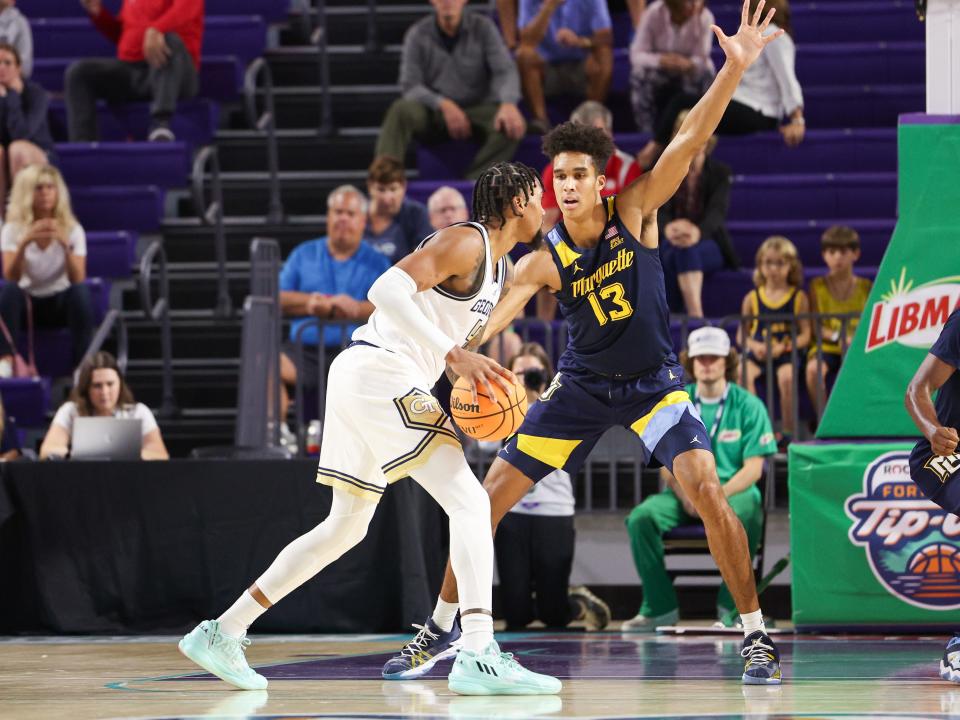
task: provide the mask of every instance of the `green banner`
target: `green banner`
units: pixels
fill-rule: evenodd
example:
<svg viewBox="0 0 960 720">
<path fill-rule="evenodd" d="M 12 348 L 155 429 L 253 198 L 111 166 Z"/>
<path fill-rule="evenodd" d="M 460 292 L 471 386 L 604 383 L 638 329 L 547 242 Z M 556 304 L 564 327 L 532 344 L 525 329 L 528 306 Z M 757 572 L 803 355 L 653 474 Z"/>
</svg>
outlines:
<svg viewBox="0 0 960 720">
<path fill-rule="evenodd" d="M 960 611 L 960 519 L 925 499 L 911 480 L 908 460 L 913 444 L 899 442 L 839 443 L 793 443 L 789 449 L 790 537 L 791 547 L 793 620 L 797 627 L 832 625 L 946 625 L 956 629 Z"/>
<path fill-rule="evenodd" d="M 894 234 L 880 266 L 877 278 L 817 431 L 817 438 L 848 437 L 906 437 L 918 433 L 903 406 L 903 396 L 907 385 L 953 309 L 960 304 L 960 124 L 905 124 L 902 120 L 898 134 L 899 180 L 898 195 L 899 217 Z"/>
</svg>

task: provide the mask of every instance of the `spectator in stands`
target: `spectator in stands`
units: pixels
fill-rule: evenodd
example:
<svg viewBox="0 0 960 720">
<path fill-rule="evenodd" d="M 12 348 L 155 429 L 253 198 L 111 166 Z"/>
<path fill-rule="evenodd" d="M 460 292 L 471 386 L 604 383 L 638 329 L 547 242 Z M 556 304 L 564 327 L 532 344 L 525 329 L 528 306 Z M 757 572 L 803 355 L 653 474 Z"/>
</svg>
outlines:
<svg viewBox="0 0 960 720">
<path fill-rule="evenodd" d="M 0 232 L 0 247 L 2 251 L 4 284 L 0 292 L 0 316 L 15 342 L 25 319 L 42 327 L 70 327 L 74 362 L 80 363 L 92 336 L 94 317 L 91 297 L 86 284 L 86 235 L 72 212 L 68 190 L 59 171 L 50 165 L 30 165 L 21 171 L 14 182 L 7 210 L 6 223 Z M 0 376 L 10 376 L 14 351 L 0 334 Z"/>
<path fill-rule="evenodd" d="M 520 43 L 516 56 L 525 100 L 533 116 L 530 125 L 531 131 L 542 134 L 551 129 L 546 107 L 546 98 L 561 95 L 566 95 L 604 102 L 609 90 L 613 68 L 613 36 L 611 20 L 606 0 L 580 0 L 574 3 L 563 0 L 520 0 L 519 11 Z"/>
<path fill-rule="evenodd" d="M 117 59 L 87 58 L 72 63 L 66 71 L 65 90 L 70 142 L 86 142 L 99 140 L 95 101 L 102 99 L 113 102 L 150 101 L 151 126 L 148 139 L 152 141 L 171 141 L 175 139 L 170 125 L 178 100 L 189 98 L 197 93 L 204 14 L 202 0 L 123 0 L 117 17 L 105 8 L 101 0 L 79 0 L 98 30 L 117 45 Z"/>
<path fill-rule="evenodd" d="M 702 290 L 704 278 L 723 267 L 738 268 L 739 262 L 725 223 L 729 206 L 732 170 L 727 165 L 713 158 L 711 154 L 716 144 L 715 136 L 701 150 L 690 166 L 687 176 L 671 199 L 662 205 L 658 213 L 658 224 L 660 232 L 660 254 L 663 267 L 668 300 L 673 312 L 684 312 L 693 317 L 703 317 Z M 686 115 L 686 111 L 677 117 L 676 134 Z"/>
<path fill-rule="evenodd" d="M 12 418 L 8 417 L 2 402 L 0 400 L 0 461 L 8 461 L 18 459 L 21 455 L 21 446 L 16 427 Z"/>
<path fill-rule="evenodd" d="M 643 15 L 630 47 L 630 88 L 635 121 L 640 132 L 652 132 L 660 112 L 675 95 L 684 93 L 698 97 L 705 92 L 716 72 L 710 53 L 714 35 L 711 28 L 715 17 L 705 6 L 704 0 L 655 0 Z"/>
<path fill-rule="evenodd" d="M 76 417 L 110 417 L 140 420 L 142 436 L 141 459 L 146 460 L 168 460 L 169 456 L 153 413 L 145 404 L 137 403 L 113 355 L 101 350 L 84 361 L 80 368 L 77 382 L 70 394 L 70 399 L 58 409 L 40 448 L 40 459 L 64 458 L 69 455 L 74 424 Z"/>
<path fill-rule="evenodd" d="M 787 146 L 794 147 L 802 142 L 805 131 L 802 90 L 795 72 L 796 47 L 794 43 L 789 0 L 767 0 L 763 13 L 776 9 L 775 20 L 769 25 L 768 34 L 783 28 L 787 34 L 769 46 L 771 52 L 764 52 L 759 60 L 746 70 L 717 128 L 718 135 L 739 135 L 779 129 Z M 699 97 L 683 93 L 674 96 L 656 121 L 654 138 L 638 153 L 638 160 L 644 168 L 651 167 L 669 140 L 677 115 L 683 110 L 692 107 Z M 760 0 L 750 0 L 751 17 Z"/>
<path fill-rule="evenodd" d="M 821 239 L 821 253 L 828 270 L 828 274 L 812 279 L 809 288 L 811 313 L 819 313 L 836 315 L 854 313 L 859 316 L 863 311 L 872 287 L 872 282 L 868 279 L 854 275 L 853 268 L 860 255 L 860 237 L 855 229 L 845 226 L 832 226 L 825 231 Z M 825 403 L 842 361 L 842 356 L 850 342 L 858 324 L 858 317 L 845 322 L 840 318 L 834 317 L 819 320 L 819 334 L 814 333 L 806 369 L 806 383 L 815 410 L 822 413 L 821 400 Z M 817 343 L 819 339 L 822 352 L 821 358 L 817 354 Z"/>
<path fill-rule="evenodd" d="M 403 97 L 393 103 L 385 116 L 376 147 L 376 155 L 387 155 L 403 160 L 412 137 L 426 143 L 446 139 L 463 140 L 474 136 L 481 145 L 466 174 L 466 178 L 475 179 L 493 163 L 510 159 L 527 126 L 517 106 L 520 96 L 519 80 L 516 69 L 502 38 L 492 20 L 477 12 L 464 12 L 465 0 L 431 0 L 436 13 L 417 22 L 406 33 L 401 57 L 400 82 Z"/>
<path fill-rule="evenodd" d="M 449 186 L 442 186 L 432 193 L 428 200 L 427 205 L 430 223 L 433 230 L 438 230 L 458 222 L 466 222 L 469 218 L 469 214 L 464 197 L 457 189 Z"/>
<path fill-rule="evenodd" d="M 778 436 L 781 446 L 788 444 L 794 431 L 792 390 L 795 374 L 793 354 L 795 331 L 797 353 L 809 345 L 811 334 L 810 321 L 791 316 L 807 314 L 809 310 L 809 299 L 802 289 L 803 271 L 796 248 L 790 240 L 781 236 L 772 236 L 763 242 L 757 252 L 753 280 L 755 287 L 743 299 L 741 314 L 746 318 L 739 331 L 740 345 L 749 352 L 746 367 L 746 388 L 756 395 L 756 382 L 770 367 L 775 374 L 781 408 L 781 431 Z M 768 358 L 768 339 L 770 346 Z"/>
<path fill-rule="evenodd" d="M 54 145 L 47 121 L 49 99 L 46 91 L 37 83 L 24 79 L 21 73 L 21 59 L 17 49 L 11 44 L 0 41 L 0 204 L 6 198 L 7 188 L 19 172 L 28 165 L 49 163 L 54 157 Z"/>
<path fill-rule="evenodd" d="M 333 190 L 327 198 L 327 235 L 298 245 L 284 263 L 279 279 L 280 301 L 283 314 L 294 318 L 290 331 L 290 343 L 286 353 L 281 355 L 280 373 L 283 386 L 295 385 L 299 373 L 303 374 L 305 387 L 316 387 L 320 369 L 320 347 L 324 352 L 324 373 L 332 360 L 347 343 L 354 330 L 373 313 L 373 305 L 366 298 L 372 283 L 391 265 L 387 258 L 362 241 L 368 212 L 368 201 L 360 190 L 350 185 L 342 185 Z M 302 368 L 293 363 L 296 339 L 300 330 L 312 317 L 328 321 L 346 320 L 350 323 L 334 323 L 325 328 L 322 340 L 316 327 L 305 329 L 300 337 L 304 348 Z M 281 392 L 281 417 L 286 417 L 289 401 L 285 388 Z"/>
<path fill-rule="evenodd" d="M 391 265 L 415 250 L 421 240 L 432 232 L 427 209 L 422 203 L 405 197 L 407 185 L 403 164 L 395 158 L 387 156 L 378 156 L 368 168 L 367 185 L 370 201 L 365 240 L 389 260 Z"/>
<path fill-rule="evenodd" d="M 739 369 L 739 353 L 731 347 L 726 331 L 715 327 L 702 327 L 690 333 L 687 350 L 681 354 L 681 361 L 688 375 L 696 380 L 684 389 L 693 400 L 710 435 L 722 489 L 730 504 L 745 529 L 751 557 L 756 553 L 763 527 L 763 510 L 760 492 L 756 485 L 763 474 L 765 459 L 777 452 L 769 417 L 763 403 L 734 382 Z M 653 632 L 657 625 L 674 625 L 679 618 L 677 596 L 664 564 L 663 535 L 680 526 L 694 523 L 700 520 L 695 507 L 675 477 L 665 469 L 660 469 L 661 480 L 668 486 L 663 491 L 646 499 L 631 512 L 626 520 L 634 562 L 643 585 L 643 603 L 637 615 L 622 625 L 622 630 L 629 632 Z M 717 596 L 717 612 L 720 619 L 736 606 L 724 583 Z"/>
<path fill-rule="evenodd" d="M 604 197 L 618 193 L 643 173 L 635 158 L 615 146 L 604 171 L 605 182 L 600 194 Z M 589 100 L 580 104 L 569 117 L 571 121 L 593 126 L 603 130 L 613 140 L 613 115 L 601 102 Z M 544 166 L 542 174 L 544 188 L 542 202 L 544 211 L 543 230 L 547 233 L 559 221 L 561 213 L 559 209 L 555 191 L 552 162 Z M 552 321 L 556 316 L 556 297 L 544 287 L 536 295 L 536 313 L 538 318 L 547 322 Z"/>
<path fill-rule="evenodd" d="M 16 0 L 0 0 L 0 43 L 6 43 L 15 47 L 21 62 L 21 73 L 24 78 L 28 78 L 32 75 L 33 63 L 33 41 L 31 28 L 28 20 L 16 7 Z"/>
<path fill-rule="evenodd" d="M 572 621 L 584 619 L 589 630 L 602 630 L 610 620 L 610 609 L 585 587 L 570 588 L 570 577 L 575 545 L 574 508 L 575 504 L 570 475 L 562 470 L 556 470 L 542 480 L 505 515 L 495 535 L 495 547 L 503 612 L 509 630 L 522 630 L 536 618 L 550 628 L 564 628 Z M 543 347 L 535 342 L 522 345 L 506 365 L 524 385 L 529 403 L 534 403 L 553 377 L 552 365 Z"/>
</svg>

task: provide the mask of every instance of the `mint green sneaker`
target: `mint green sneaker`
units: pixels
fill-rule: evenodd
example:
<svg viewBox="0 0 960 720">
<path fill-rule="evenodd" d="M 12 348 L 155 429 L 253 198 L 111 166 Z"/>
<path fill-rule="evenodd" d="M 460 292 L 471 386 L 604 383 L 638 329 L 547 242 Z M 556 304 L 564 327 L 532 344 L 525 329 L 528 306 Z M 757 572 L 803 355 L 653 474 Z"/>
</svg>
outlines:
<svg viewBox="0 0 960 720">
<path fill-rule="evenodd" d="M 251 641 L 245 637 L 239 638 L 230 637 L 221 633 L 218 620 L 205 620 L 180 640 L 178 647 L 181 653 L 199 666 L 230 684 L 242 690 L 264 690 L 268 684 L 267 679 L 253 670 L 247 663 L 244 652 Z"/>
<path fill-rule="evenodd" d="M 494 640 L 480 653 L 461 648 L 448 677 L 448 689 L 462 695 L 549 695 L 559 693 L 562 688 L 561 681 L 551 676 L 534 673 L 522 667 L 514 658 L 513 654 L 501 652 L 499 647 Z"/>
</svg>

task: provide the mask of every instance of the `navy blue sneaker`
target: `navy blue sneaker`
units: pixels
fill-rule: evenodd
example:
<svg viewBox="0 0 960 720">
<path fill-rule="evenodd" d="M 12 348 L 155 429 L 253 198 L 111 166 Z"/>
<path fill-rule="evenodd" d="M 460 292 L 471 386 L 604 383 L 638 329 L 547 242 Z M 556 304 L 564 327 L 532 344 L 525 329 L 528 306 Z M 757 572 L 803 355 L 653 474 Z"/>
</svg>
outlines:
<svg viewBox="0 0 960 720">
<path fill-rule="evenodd" d="M 947 643 L 944 652 L 940 665 L 940 676 L 942 679 L 956 683 L 960 683 L 960 633 L 956 633 Z"/>
<path fill-rule="evenodd" d="M 743 684 L 754 685 L 776 685 L 781 683 L 781 673 L 779 653 L 770 637 L 758 629 L 745 638 L 742 646 L 741 655 L 745 660 L 744 672 L 742 678 Z"/>
<path fill-rule="evenodd" d="M 424 625 L 412 625 L 419 630 L 415 637 L 403 647 L 399 654 L 389 659 L 384 666 L 382 673 L 383 678 L 389 680 L 408 680 L 418 678 L 428 673 L 436 663 L 441 660 L 454 657 L 458 653 L 461 631 L 456 620 L 449 632 L 444 632 L 433 622 L 432 618 L 428 618 Z"/>
</svg>

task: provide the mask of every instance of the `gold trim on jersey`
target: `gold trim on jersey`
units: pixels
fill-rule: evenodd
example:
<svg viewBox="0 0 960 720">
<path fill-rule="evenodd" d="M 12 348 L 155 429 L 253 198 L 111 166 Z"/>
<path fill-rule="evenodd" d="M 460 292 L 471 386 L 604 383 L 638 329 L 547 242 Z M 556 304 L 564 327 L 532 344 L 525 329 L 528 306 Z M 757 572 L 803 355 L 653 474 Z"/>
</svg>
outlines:
<svg viewBox="0 0 960 720">
<path fill-rule="evenodd" d="M 690 398 L 687 392 L 678 390 L 668 394 L 659 402 L 654 406 L 650 412 L 633 423 L 630 427 L 638 436 L 642 436 L 647 426 L 658 412 L 667 407 L 681 403 L 690 403 Z"/>
<path fill-rule="evenodd" d="M 607 213 L 607 220 L 608 224 L 614 217 L 616 211 L 615 206 L 615 195 L 606 197 Z"/>
<path fill-rule="evenodd" d="M 563 267 L 566 268 L 573 264 L 581 257 L 581 253 L 578 253 L 569 247 L 564 240 L 559 239 L 554 244 L 555 249 Z"/>
<path fill-rule="evenodd" d="M 373 502 L 379 502 L 385 489 L 375 484 L 367 482 L 343 472 L 321 467 L 317 470 L 316 482 L 322 484 L 343 490 L 357 497 Z"/>
<path fill-rule="evenodd" d="M 433 431 L 427 433 L 414 449 L 385 464 L 381 468 L 389 483 L 393 483 L 409 475 L 411 471 L 424 465 L 428 462 L 433 452 L 441 445 L 449 445 L 461 449 L 460 441 L 451 433 L 453 437 Z"/>
<path fill-rule="evenodd" d="M 573 440 L 542 437 L 524 434 L 517 434 L 517 447 L 519 451 L 545 464 L 558 469 L 564 466 L 573 452 L 583 440 Z"/>
</svg>

